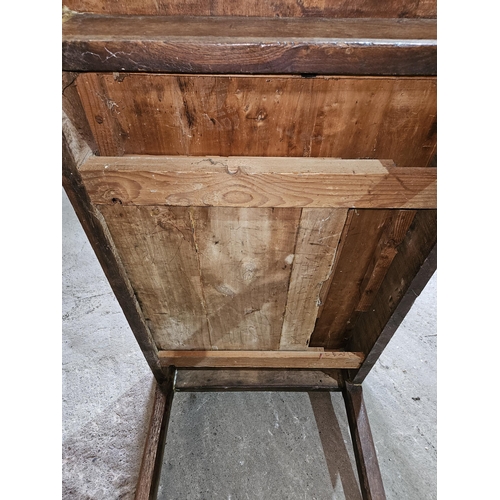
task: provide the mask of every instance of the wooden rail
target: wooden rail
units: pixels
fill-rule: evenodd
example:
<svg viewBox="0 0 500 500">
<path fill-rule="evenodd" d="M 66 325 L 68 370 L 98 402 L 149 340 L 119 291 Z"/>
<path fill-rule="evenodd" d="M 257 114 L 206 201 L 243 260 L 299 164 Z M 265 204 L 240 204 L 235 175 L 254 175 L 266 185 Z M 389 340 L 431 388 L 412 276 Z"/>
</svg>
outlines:
<svg viewBox="0 0 500 500">
<path fill-rule="evenodd" d="M 93 156 L 79 170 L 93 204 L 194 206 L 243 207 L 378 208 L 435 208 L 437 201 L 437 171 L 432 168 L 395 168 L 391 161 L 367 160 L 341 160 L 326 158 L 293 158 L 149 156 L 103 157 Z"/>
</svg>

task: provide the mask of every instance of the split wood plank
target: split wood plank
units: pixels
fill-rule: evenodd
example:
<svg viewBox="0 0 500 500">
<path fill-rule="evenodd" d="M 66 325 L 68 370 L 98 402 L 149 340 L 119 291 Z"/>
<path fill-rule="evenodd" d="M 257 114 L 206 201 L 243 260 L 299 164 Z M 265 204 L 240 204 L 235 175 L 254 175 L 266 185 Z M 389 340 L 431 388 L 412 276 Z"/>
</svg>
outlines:
<svg viewBox="0 0 500 500">
<path fill-rule="evenodd" d="M 208 2 L 201 2 L 197 0 L 170 0 L 166 2 L 159 2 L 155 0 L 129 0 L 125 2 L 119 2 L 108 0 L 65 0 L 64 5 L 74 11 L 100 14 L 125 15 L 199 16 L 224 16 L 308 18 L 328 17 L 337 18 L 349 17 L 362 18 L 435 18 L 437 14 L 437 5 L 436 0 L 386 0 L 382 3 L 378 0 L 351 0 L 347 2 L 343 0 L 274 0 L 270 2 L 266 0 L 254 0 L 242 2 L 237 2 L 225 0 L 212 0 Z"/>
<path fill-rule="evenodd" d="M 299 226 L 292 271 L 288 290 L 286 308 L 280 342 L 280 350 L 302 350 L 307 347 L 316 322 L 320 300 L 319 296 L 323 283 L 328 280 L 333 264 L 340 236 L 347 217 L 347 210 L 337 209 L 314 209 L 304 208 L 302 212 Z"/>
<path fill-rule="evenodd" d="M 346 75 L 437 75 L 437 29 L 435 20 L 427 19 L 276 19 L 221 17 L 184 17 L 100 16 L 85 14 L 76 14 L 63 24 L 63 69 L 69 71 L 122 71 L 192 73 L 294 74 L 301 73 Z"/>
<path fill-rule="evenodd" d="M 341 369 L 358 368 L 362 363 L 363 355 L 356 352 L 327 351 L 323 352 L 299 351 L 245 351 L 159 351 L 160 362 L 164 367 L 172 366 L 190 368 L 198 367 L 203 368 L 290 368 L 325 369 L 336 368 Z"/>
<path fill-rule="evenodd" d="M 310 342 L 311 346 L 320 346 L 330 349 L 335 349 L 344 346 L 346 339 L 344 333 L 348 322 L 360 299 L 360 287 L 378 243 L 386 222 L 391 218 L 391 210 L 355 210 L 352 216 L 343 247 L 336 264 L 334 274 L 322 313 L 318 320 Z"/>
<path fill-rule="evenodd" d="M 240 207 L 393 208 L 435 208 L 437 201 L 437 169 L 423 168 L 398 168 L 377 160 L 337 160 L 322 158 L 262 158 L 242 157 L 232 158 L 178 157 L 92 157 L 79 169 L 94 204 L 197 206 Z"/>
<path fill-rule="evenodd" d="M 282 327 L 289 281 L 300 214 L 300 208 L 261 208 L 257 209 L 239 208 L 199 208 L 192 210 L 193 224 L 196 246 L 203 286 L 203 292 L 210 331 L 211 347 L 217 349 L 278 349 Z"/>
<path fill-rule="evenodd" d="M 336 370 L 307 370 L 299 369 L 293 370 L 287 369 L 283 370 L 277 369 L 180 369 L 176 371 L 175 391 L 271 391 L 275 390 L 286 391 L 340 391 L 340 373 Z"/>
<path fill-rule="evenodd" d="M 155 341 L 159 349 L 192 349 L 211 348 L 211 342 L 194 233 L 191 209 L 158 207 L 128 207 L 117 205 L 100 207 L 127 272 Z"/>
<path fill-rule="evenodd" d="M 285 77 L 127 74 L 106 74 L 84 73 L 76 81 L 90 126 L 103 156 L 118 156 L 123 154 L 144 155 L 328 157 L 350 159 L 365 158 L 392 159 L 398 167 L 426 167 L 432 159 L 436 142 L 436 78 L 319 77 L 315 78 Z"/>
</svg>

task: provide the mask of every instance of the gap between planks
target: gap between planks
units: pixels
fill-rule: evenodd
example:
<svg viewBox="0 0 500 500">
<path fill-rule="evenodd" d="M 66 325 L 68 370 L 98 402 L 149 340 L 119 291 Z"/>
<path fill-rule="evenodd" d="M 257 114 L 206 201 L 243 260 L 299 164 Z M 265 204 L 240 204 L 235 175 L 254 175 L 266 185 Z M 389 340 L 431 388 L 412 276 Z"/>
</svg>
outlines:
<svg viewBox="0 0 500 500">
<path fill-rule="evenodd" d="M 364 357 L 362 353 L 355 352 L 327 351 L 322 352 L 312 351 L 168 351 L 159 351 L 160 364 L 165 367 L 172 366 L 183 368 L 192 368 L 196 367 L 205 368 L 312 368 L 327 369 L 331 368 L 342 369 L 355 369 L 360 367 Z"/>
</svg>

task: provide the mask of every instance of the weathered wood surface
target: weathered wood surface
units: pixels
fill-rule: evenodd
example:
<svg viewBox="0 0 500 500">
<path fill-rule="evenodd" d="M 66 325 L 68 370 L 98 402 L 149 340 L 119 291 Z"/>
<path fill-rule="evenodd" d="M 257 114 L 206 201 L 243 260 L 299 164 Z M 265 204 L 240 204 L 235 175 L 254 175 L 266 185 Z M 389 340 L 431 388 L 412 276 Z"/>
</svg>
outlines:
<svg viewBox="0 0 500 500">
<path fill-rule="evenodd" d="M 118 205 L 100 207 L 122 260 L 135 293 L 141 306 L 145 318 L 159 349 L 196 349 L 210 348 L 211 342 L 197 252 L 192 220 L 192 211 L 188 209 L 160 207 L 126 207 Z"/>
<path fill-rule="evenodd" d="M 160 386 L 156 384 L 153 403 L 153 412 L 152 412 L 142 458 L 141 468 L 135 492 L 135 500 L 150 500 L 152 486 L 154 489 L 154 477 L 155 465 L 159 454 L 163 454 L 163 450 L 160 449 L 162 438 L 161 440 L 162 429 L 166 429 L 166 425 L 168 425 L 168 419 L 164 421 L 166 405 L 171 403 L 167 397 L 167 391 L 162 390 Z M 173 392 L 171 388 L 169 393 L 170 399 Z"/>
<path fill-rule="evenodd" d="M 401 244 L 416 214 L 416 211 L 410 210 L 392 211 L 390 220 L 386 223 L 384 233 L 380 239 L 364 278 L 360 286 L 361 296 L 355 311 L 362 312 L 366 312 L 371 305 L 376 294 L 379 289 L 392 262 L 397 253 L 397 246 Z"/>
<path fill-rule="evenodd" d="M 95 204 L 192 206 L 250 207 L 383 208 L 435 208 L 437 201 L 437 169 L 423 168 L 398 168 L 376 160 L 343 160 L 292 158 L 259 158 L 153 157 L 90 157 L 80 170 L 90 196 Z"/>
<path fill-rule="evenodd" d="M 203 285 L 203 292 L 210 331 L 211 344 L 214 349 L 278 349 L 279 346 L 297 230 L 301 209 L 287 208 L 244 209 L 199 208 L 192 211 L 194 235 Z"/>
<path fill-rule="evenodd" d="M 345 75 L 435 75 L 437 70 L 437 37 L 436 21 L 427 19 L 317 19 L 313 20 L 293 19 L 256 19 L 225 17 L 147 17 L 74 15 L 63 26 L 63 69 L 70 71 L 136 71 L 141 72 L 287 74 L 307 73 Z"/>
<path fill-rule="evenodd" d="M 368 311 L 362 313 L 358 313 L 347 333 L 348 340 L 347 349 L 363 351 L 366 356 L 365 362 L 359 371 L 351 374 L 355 383 L 361 383 L 369 372 L 410 309 L 413 303 L 432 276 L 437 266 L 436 244 L 437 236 L 437 222 L 435 210 L 423 210 L 417 212 L 410 228 L 402 242 L 398 247 L 398 252 L 388 270 L 385 278 Z"/>
<path fill-rule="evenodd" d="M 195 368 L 279 368 L 352 369 L 359 367 L 363 360 L 363 355 L 356 352 L 327 351 L 323 352 L 307 351 L 246 351 L 242 350 L 238 351 L 158 351 L 161 364 L 166 367 L 170 366 Z"/>
<path fill-rule="evenodd" d="M 339 348 L 344 345 L 346 340 L 344 333 L 348 322 L 360 299 L 360 287 L 378 243 L 386 222 L 391 216 L 391 210 L 354 210 L 348 229 L 345 234 L 342 252 L 338 255 L 334 273 L 326 299 L 324 307 L 318 320 L 310 342 L 311 346 L 320 346 L 328 348 Z"/>
<path fill-rule="evenodd" d="M 212 0 L 208 2 L 201 2 L 197 0 L 170 0 L 166 2 L 159 2 L 155 0 L 129 0 L 125 2 L 119 2 L 112 0 L 65 0 L 64 5 L 72 10 L 80 12 L 91 12 L 99 14 L 152 15 L 159 15 L 188 16 L 192 15 L 205 16 L 239 16 L 262 17 L 316 17 L 335 17 L 416 18 L 431 18 L 437 16 L 437 5 L 436 0 L 384 0 L 351 0 L 347 2 L 343 0 L 275 0 L 271 2 L 267 0 L 236 1 L 228 0 Z"/>
<path fill-rule="evenodd" d="M 275 390 L 286 391 L 340 391 L 340 373 L 336 370 L 308 370 L 298 369 L 294 370 L 286 369 L 180 369 L 176 371 L 175 391 L 271 391 Z"/>
<path fill-rule="evenodd" d="M 386 497 L 374 444 L 367 413 L 363 398 L 361 386 L 345 382 L 343 389 L 343 394 L 350 431 L 360 482 L 361 491 L 363 500 L 385 500 Z"/>
<path fill-rule="evenodd" d="M 297 77 L 191 76 L 122 74 L 117 75 L 89 73 L 78 76 L 77 85 L 90 126 L 102 156 L 137 155 L 250 156 L 316 157 L 392 159 L 398 167 L 426 167 L 433 158 L 436 145 L 436 78 L 397 78 L 341 77 L 335 78 L 319 77 L 311 79 Z"/>
<path fill-rule="evenodd" d="M 347 210 L 325 209 L 318 210 L 304 208 L 300 220 L 287 300 L 280 341 L 280 350 L 303 349 L 307 347 L 316 322 L 320 300 L 319 296 L 323 283 L 328 280 L 336 253 L 338 242 L 347 217 Z"/>
<path fill-rule="evenodd" d="M 92 204 L 84 186 L 78 169 L 92 153 L 91 147 L 93 143 L 84 122 L 85 116 L 79 112 L 82 108 L 76 100 L 77 95 L 68 91 L 68 86 L 63 96 L 63 113 L 62 176 L 63 186 L 94 251 L 131 328 L 151 370 L 158 381 L 163 381 L 164 375 L 158 361 L 158 351 L 145 321 L 143 314 L 111 237 L 104 219 Z M 78 130 L 67 114 L 66 109 L 73 119 L 77 120 Z"/>
</svg>

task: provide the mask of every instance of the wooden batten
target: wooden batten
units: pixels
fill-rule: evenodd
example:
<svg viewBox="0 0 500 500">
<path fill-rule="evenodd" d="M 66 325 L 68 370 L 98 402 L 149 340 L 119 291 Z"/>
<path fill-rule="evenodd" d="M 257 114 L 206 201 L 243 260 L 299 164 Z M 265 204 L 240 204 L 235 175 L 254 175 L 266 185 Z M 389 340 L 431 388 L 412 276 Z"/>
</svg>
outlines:
<svg viewBox="0 0 500 500">
<path fill-rule="evenodd" d="M 156 17 L 77 15 L 71 17 L 63 26 L 63 68 L 68 71 L 124 71 L 190 73 L 305 74 L 368 75 L 435 75 L 437 58 L 436 21 L 428 19 L 257 19 L 226 17 Z"/>
<path fill-rule="evenodd" d="M 284 207 L 335 208 L 436 208 L 437 170 L 426 168 L 399 168 L 392 166 L 390 161 L 368 160 L 339 160 L 324 158 L 274 158 L 240 157 L 232 158 L 212 157 L 165 157 L 161 156 L 101 157 L 93 156 L 79 169 L 90 197 L 95 204 L 191 206 L 238 207 Z"/>
<path fill-rule="evenodd" d="M 181 368 L 286 368 L 321 369 L 354 369 L 359 367 L 363 360 L 363 354 L 354 352 L 327 351 L 323 352 L 309 351 L 264 351 L 159 351 L 160 362 L 164 367 L 173 366 Z"/>
</svg>

